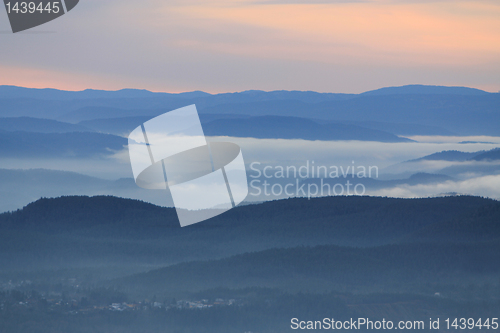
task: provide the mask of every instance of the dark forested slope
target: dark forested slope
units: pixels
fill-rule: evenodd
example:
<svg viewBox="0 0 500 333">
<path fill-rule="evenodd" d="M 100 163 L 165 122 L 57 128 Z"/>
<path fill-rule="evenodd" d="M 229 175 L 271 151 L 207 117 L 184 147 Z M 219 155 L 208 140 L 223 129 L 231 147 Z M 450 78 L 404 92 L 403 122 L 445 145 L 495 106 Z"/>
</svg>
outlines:
<svg viewBox="0 0 500 333">
<path fill-rule="evenodd" d="M 324 244 L 367 246 L 423 241 L 472 242 L 496 240 L 500 238 L 499 217 L 500 203 L 493 200 L 467 196 L 423 199 L 399 199 L 368 197 L 331 197 L 312 199 L 291 199 L 239 207 L 217 217 L 186 228 L 180 228 L 174 208 L 157 207 L 143 202 L 112 197 L 65 197 L 54 199 L 41 199 L 17 211 L 0 215 L 0 259 L 5 266 L 20 264 L 24 261 L 47 265 L 61 264 L 134 262 L 164 264 L 196 259 L 214 259 L 251 251 L 259 251 L 277 247 L 310 246 Z M 18 256 L 18 260 L 12 261 L 12 256 Z"/>
</svg>

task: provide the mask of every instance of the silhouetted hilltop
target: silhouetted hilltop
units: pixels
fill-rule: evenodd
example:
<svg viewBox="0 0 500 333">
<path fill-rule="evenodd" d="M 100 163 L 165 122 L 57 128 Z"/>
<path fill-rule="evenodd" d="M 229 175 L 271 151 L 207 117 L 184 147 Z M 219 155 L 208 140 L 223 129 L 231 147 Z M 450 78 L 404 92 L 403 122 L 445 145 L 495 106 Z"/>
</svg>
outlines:
<svg viewBox="0 0 500 333">
<path fill-rule="evenodd" d="M 463 152 L 455 150 L 449 150 L 447 151 L 443 151 L 435 153 L 416 159 L 408 161 L 407 162 L 430 161 L 442 160 L 443 161 L 464 161 L 470 159 L 484 151 L 478 152 Z"/>
<path fill-rule="evenodd" d="M 473 95 L 471 96 L 480 95 L 485 95 L 490 93 L 479 89 L 464 87 L 451 87 L 445 86 L 423 85 L 404 85 L 406 86 L 394 87 L 387 87 L 379 89 L 366 92 L 361 95 L 383 95 L 406 94 L 412 94 L 416 95 L 420 94 L 429 95 Z"/>
<path fill-rule="evenodd" d="M 491 161 L 500 160 L 500 148 L 497 148 L 486 152 L 482 152 L 478 154 L 471 158 L 471 160 L 480 161 Z"/>
</svg>

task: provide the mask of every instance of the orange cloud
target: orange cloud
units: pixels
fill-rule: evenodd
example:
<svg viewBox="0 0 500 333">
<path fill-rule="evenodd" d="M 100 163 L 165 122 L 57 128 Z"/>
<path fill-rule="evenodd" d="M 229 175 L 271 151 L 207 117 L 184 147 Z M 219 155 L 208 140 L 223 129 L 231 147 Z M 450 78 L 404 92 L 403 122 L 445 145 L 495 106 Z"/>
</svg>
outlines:
<svg viewBox="0 0 500 333">
<path fill-rule="evenodd" d="M 500 54 L 500 5 L 492 2 L 464 2 L 458 1 L 422 3 L 396 3 L 379 1 L 370 3 L 304 4 L 246 4 L 240 1 L 238 5 L 221 4 L 215 5 L 200 4 L 167 9 L 188 20 L 190 25 L 222 36 L 218 38 L 201 38 L 194 35 L 177 41 L 181 45 L 209 49 L 213 51 L 264 57 L 274 57 L 286 59 L 349 63 L 364 61 L 376 64 L 386 63 L 406 65 L 417 64 L 444 65 L 470 65 L 497 61 Z M 247 43 L 238 43 L 231 39 L 224 40 L 224 35 L 232 30 L 240 32 Z"/>
</svg>

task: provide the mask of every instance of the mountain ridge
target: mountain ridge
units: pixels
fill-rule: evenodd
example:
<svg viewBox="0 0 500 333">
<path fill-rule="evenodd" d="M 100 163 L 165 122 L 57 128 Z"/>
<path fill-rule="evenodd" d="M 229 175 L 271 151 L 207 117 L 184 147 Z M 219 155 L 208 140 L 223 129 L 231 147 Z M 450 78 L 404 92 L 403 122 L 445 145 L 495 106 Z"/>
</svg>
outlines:
<svg viewBox="0 0 500 333">
<path fill-rule="evenodd" d="M 186 262 L 114 280 L 111 283 L 127 288 L 134 288 L 150 294 L 158 290 L 169 292 L 184 290 L 195 291 L 218 288 L 242 288 L 257 287 L 278 288 L 290 292 L 304 291 L 311 292 L 327 292 L 342 290 L 388 287 L 399 288 L 394 286 L 397 280 L 397 286 L 436 283 L 444 279 L 451 279 L 457 273 L 464 279 L 487 274 L 494 276 L 500 271 L 500 267 L 489 264 L 500 260 L 500 244 L 496 242 L 480 244 L 440 244 L 434 243 L 389 245 L 365 249 L 326 245 L 311 247 L 280 248 L 242 254 L 218 260 Z"/>
<path fill-rule="evenodd" d="M 178 93 L 160 92 L 154 92 L 146 89 L 126 88 L 115 90 L 108 90 L 88 89 L 76 91 L 64 90 L 52 88 L 32 88 L 10 85 L 0 85 L 0 98 L 24 98 L 28 97 L 32 98 L 41 97 L 56 99 L 99 98 L 104 98 L 106 95 L 113 96 L 112 98 L 129 97 L 137 98 L 158 95 L 175 95 L 185 97 L 205 97 L 219 94 L 212 94 L 201 91 L 190 91 Z M 264 93 L 271 93 L 276 95 L 292 93 L 304 94 L 349 96 L 366 94 L 371 95 L 404 94 L 451 94 L 456 95 L 465 94 L 469 95 L 488 94 L 490 93 L 476 88 L 457 86 L 445 86 L 433 85 L 409 84 L 409 85 L 385 87 L 367 91 L 358 94 L 323 92 L 292 90 L 273 90 L 269 91 L 257 90 L 249 90 L 233 93 L 231 94 L 258 95 Z M 66 93 L 68 97 L 63 96 Z"/>
<path fill-rule="evenodd" d="M 479 89 L 460 86 L 450 86 L 428 85 L 403 85 L 405 86 L 391 87 L 386 87 L 374 90 L 368 91 L 361 94 L 368 95 L 380 95 L 403 94 L 430 94 L 453 95 L 482 95 L 490 93 Z"/>
<path fill-rule="evenodd" d="M 439 152 L 424 156 L 419 158 L 406 161 L 401 163 L 409 163 L 423 161 L 458 161 L 456 162 L 471 161 L 496 160 L 500 159 L 500 148 L 494 148 L 490 150 L 482 150 L 474 152 L 464 152 L 456 150 L 447 150 Z"/>
<path fill-rule="evenodd" d="M 111 155 L 115 151 L 122 150 L 127 143 L 126 139 L 115 135 L 90 132 L 72 132 L 50 133 L 16 131 L 14 132 L 0 132 L 0 155 L 3 157 L 14 157 L 19 158 L 46 157 L 88 157 L 102 155 Z"/>
<path fill-rule="evenodd" d="M 416 134 L 428 132 L 430 127 L 443 129 L 445 133 L 455 133 L 459 135 L 500 135 L 500 130 L 496 125 L 500 120 L 500 115 L 497 111 L 500 104 L 500 93 L 470 93 L 470 90 L 455 87 L 404 86 L 367 94 L 342 94 L 287 91 L 262 92 L 256 91 L 237 93 L 208 94 L 198 93 L 174 94 L 157 94 L 140 92 L 135 96 L 128 91 L 101 93 L 112 98 L 64 99 L 37 99 L 25 94 L 23 98 L 7 93 L 1 94 L 0 117 L 11 117 L 28 116 L 38 118 L 56 119 L 76 122 L 101 118 L 145 116 L 153 116 L 191 104 L 196 104 L 200 114 L 224 114 L 262 116 L 290 116 L 327 121 L 345 122 L 360 121 L 375 123 L 383 119 L 390 119 L 391 123 L 410 124 L 428 127 L 426 129 L 410 128 L 410 132 Z M 421 91 L 423 87 L 426 93 L 414 93 Z M 436 92 L 429 95 L 428 91 Z M 400 130 L 405 128 L 398 125 Z M 450 94 L 449 91 L 458 93 Z"/>
<path fill-rule="evenodd" d="M 171 231 L 176 235 L 203 235 L 224 230 L 230 233 L 238 232 L 242 238 L 274 234 L 272 230 L 283 229 L 279 238 L 286 243 L 292 239 L 294 243 L 304 237 L 329 242 L 352 240 L 362 240 L 359 244 L 372 242 L 377 240 L 384 244 L 398 241 L 402 237 L 413 234 L 430 226 L 456 221 L 473 216 L 484 216 L 476 223 L 490 223 L 492 216 L 496 217 L 500 209 L 500 202 L 494 200 L 468 196 L 429 198 L 430 199 L 404 199 L 373 197 L 344 197 L 294 198 L 238 207 L 210 220 L 185 228 L 180 229 L 174 208 L 159 207 L 139 200 L 123 199 L 111 196 L 66 196 L 58 198 L 42 198 L 14 212 L 0 214 L 0 228 L 14 229 L 23 228 L 27 225 L 36 226 L 40 232 L 54 233 L 52 228 L 59 224 L 65 229 L 75 226 L 85 226 L 88 222 L 89 231 L 98 223 L 103 226 L 115 226 L 123 223 L 122 230 L 116 230 L 118 236 L 123 231 L 125 235 L 139 225 L 152 225 L 164 228 L 163 236 L 168 236 Z M 138 214 L 145 214 L 151 216 L 151 220 L 138 218 Z M 226 236 L 214 234 L 210 237 L 217 239 Z M 65 221 L 70 219 L 74 222 L 70 226 Z M 480 214 L 476 213 L 482 208 L 487 209 Z M 482 235 L 489 238 L 492 234 Z M 107 227 L 102 230 L 108 232 Z"/>
<path fill-rule="evenodd" d="M 10 117 L 8 118 L 0 118 L 0 129 L 9 132 L 13 132 L 20 131 L 25 132 L 48 133 L 58 133 L 81 132 L 94 132 L 94 130 L 84 126 L 76 124 L 72 124 L 49 119 L 26 117 Z"/>
</svg>

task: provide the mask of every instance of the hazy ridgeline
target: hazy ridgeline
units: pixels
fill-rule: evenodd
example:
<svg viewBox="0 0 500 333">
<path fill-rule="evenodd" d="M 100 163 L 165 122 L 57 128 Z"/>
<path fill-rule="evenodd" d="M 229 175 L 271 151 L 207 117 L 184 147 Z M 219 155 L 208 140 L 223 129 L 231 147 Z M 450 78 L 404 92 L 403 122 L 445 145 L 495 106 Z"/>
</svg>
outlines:
<svg viewBox="0 0 500 333">
<path fill-rule="evenodd" d="M 146 120 L 171 110 L 191 104 L 196 104 L 210 135 L 227 135 L 281 138 L 299 138 L 316 134 L 315 139 L 327 138 L 336 139 L 353 139 L 379 141 L 398 141 L 397 135 L 500 135 L 500 129 L 496 125 L 500 119 L 497 111 L 500 100 L 500 94 L 469 88 L 410 85 L 409 86 L 385 88 L 360 94 L 339 94 L 295 91 L 248 91 L 237 93 L 210 94 L 199 92 L 172 94 L 129 89 L 114 92 L 90 90 L 78 92 L 61 91 L 52 89 L 32 89 L 8 86 L 0 86 L 0 117 L 30 117 L 56 120 L 60 123 L 50 123 L 45 121 L 44 125 L 58 132 L 94 130 L 106 133 L 123 134 L 129 132 Z M 8 126 L 0 126 L 1 130 L 16 130 L 33 131 L 34 125 L 33 120 L 25 119 L 21 123 L 11 120 Z M 78 124 L 78 126 L 63 125 L 59 122 Z M 265 124 L 257 128 L 254 123 Z M 301 121 L 293 117 L 306 118 Z"/>
</svg>

